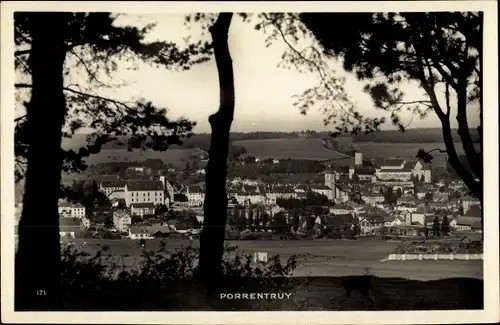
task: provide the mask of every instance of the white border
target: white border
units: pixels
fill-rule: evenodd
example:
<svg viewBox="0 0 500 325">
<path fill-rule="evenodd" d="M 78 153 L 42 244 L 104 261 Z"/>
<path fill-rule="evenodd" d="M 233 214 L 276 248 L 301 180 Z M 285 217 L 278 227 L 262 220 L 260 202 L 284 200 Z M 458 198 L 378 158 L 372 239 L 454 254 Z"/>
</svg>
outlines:
<svg viewBox="0 0 500 325">
<path fill-rule="evenodd" d="M 442 1 L 304 2 L 90 2 L 28 1 L 24 2 L 4 1 L 1 5 L 1 194 L 1 225 L 5 230 L 1 237 L 1 303 L 2 322 L 23 323 L 29 322 L 44 323 L 112 323 L 191 324 L 195 323 L 210 324 L 235 324 L 239 323 L 254 324 L 302 324 L 306 323 L 319 324 L 372 324 L 381 323 L 385 324 L 418 323 L 428 324 L 449 323 L 485 323 L 499 320 L 499 266 L 498 243 L 499 238 L 498 207 L 498 66 L 497 1 Z M 484 311 L 408 311 L 386 312 L 112 312 L 13 312 L 14 233 L 8 229 L 14 229 L 14 192 L 13 188 L 14 180 L 13 138 L 14 130 L 14 97 L 6 94 L 14 94 L 13 39 L 13 11 L 96 11 L 148 13 L 174 12 L 178 13 L 231 11 L 236 12 L 304 12 L 335 11 L 339 12 L 358 11 L 372 12 L 389 11 L 485 11 L 484 33 L 485 37 L 484 66 L 484 105 L 487 109 L 483 111 L 484 149 L 484 175 L 486 175 L 484 195 L 485 232 L 484 271 L 485 290 Z"/>
</svg>

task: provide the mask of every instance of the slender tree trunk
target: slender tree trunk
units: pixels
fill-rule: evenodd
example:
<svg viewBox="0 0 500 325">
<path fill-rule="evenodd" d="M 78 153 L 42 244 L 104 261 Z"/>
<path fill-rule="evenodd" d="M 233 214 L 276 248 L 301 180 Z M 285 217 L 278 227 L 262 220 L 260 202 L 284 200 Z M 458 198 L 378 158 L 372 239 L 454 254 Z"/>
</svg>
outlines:
<svg viewBox="0 0 500 325">
<path fill-rule="evenodd" d="M 461 178 L 469 189 L 480 201 L 482 207 L 483 201 L 483 192 L 482 181 L 476 181 L 473 176 L 461 163 L 455 148 L 451 132 L 451 127 L 448 121 L 442 121 L 442 125 L 443 137 L 445 144 L 447 152 L 448 158 L 449 163 Z M 482 212 L 481 217 L 482 230 L 484 230 L 483 227 L 484 214 Z"/>
<path fill-rule="evenodd" d="M 476 181 L 473 175 L 464 167 L 460 161 L 454 145 L 451 131 L 451 127 L 449 121 L 442 120 L 442 125 L 443 137 L 448 156 L 448 160 L 450 164 L 465 183 L 473 194 L 482 201 L 482 187 L 480 181 Z"/>
<path fill-rule="evenodd" d="M 229 150 L 229 133 L 233 119 L 235 100 L 233 71 L 231 58 L 228 45 L 228 32 L 232 17 L 232 13 L 220 13 L 218 19 L 210 29 L 219 78 L 220 94 L 220 105 L 218 111 L 209 117 L 212 132 L 209 153 L 209 159 L 206 169 L 206 192 L 204 204 L 204 225 L 201 233 L 200 240 L 199 273 L 206 279 L 217 278 L 220 274 L 224 247 L 225 229 L 227 218 L 227 206 L 228 202 L 226 191 L 227 162 Z"/>
<path fill-rule="evenodd" d="M 22 215 L 18 227 L 19 243 L 15 263 L 15 310 L 43 309 L 57 309 L 59 305 L 60 256 L 58 203 L 61 175 L 61 151 L 62 129 L 66 113 L 65 98 L 63 92 L 63 68 L 66 52 L 64 48 L 64 32 L 67 27 L 65 14 L 57 13 L 32 13 L 29 18 L 32 47 L 28 63 L 32 73 L 32 87 L 31 100 L 27 107 L 28 151 L 28 162 Z"/>
<path fill-rule="evenodd" d="M 467 95 L 466 91 L 467 85 L 467 81 L 465 80 L 462 87 L 463 91 L 458 94 L 457 107 L 457 117 L 456 117 L 458 124 L 458 133 L 461 139 L 463 148 L 468 162 L 471 169 L 475 175 L 478 179 L 482 180 L 482 166 L 480 166 L 480 155 L 476 151 L 470 132 L 469 126 L 467 120 Z"/>
<path fill-rule="evenodd" d="M 479 135 L 480 145 L 480 149 L 479 156 L 480 162 L 481 174 L 480 178 L 482 182 L 484 181 L 483 176 L 484 169 L 483 160 L 483 136 L 482 138 L 483 107 L 484 100 L 483 95 L 483 48 L 484 28 L 483 30 L 484 22 L 484 16 L 483 12 L 479 12 L 479 16 L 481 20 L 480 23 L 481 38 L 479 44 L 479 83 L 480 97 L 479 101 L 480 107 L 480 114 L 479 125 L 477 129 Z M 484 237 L 484 218 L 483 201 L 483 197 L 480 197 L 481 207 L 481 230 Z"/>
</svg>

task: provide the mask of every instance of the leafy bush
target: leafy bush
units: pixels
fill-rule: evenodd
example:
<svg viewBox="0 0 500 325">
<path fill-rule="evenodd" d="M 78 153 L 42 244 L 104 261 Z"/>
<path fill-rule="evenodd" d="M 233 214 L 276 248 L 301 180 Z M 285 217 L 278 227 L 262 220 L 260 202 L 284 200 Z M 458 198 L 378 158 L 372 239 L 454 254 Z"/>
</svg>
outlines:
<svg viewBox="0 0 500 325">
<path fill-rule="evenodd" d="M 273 256 L 265 263 L 254 263 L 252 255 L 243 255 L 237 252 L 237 246 L 226 246 L 222 265 L 223 277 L 215 291 L 207 292 L 207 284 L 198 281 L 197 274 L 198 248 L 188 247 L 180 249 L 172 253 L 167 252 L 165 242 L 157 251 L 144 251 L 133 266 L 119 265 L 116 257 L 108 253 L 109 247 L 104 245 L 94 257 L 80 251 L 72 245 L 63 249 L 61 278 L 64 296 L 64 310 L 204 310 L 227 310 L 243 308 L 245 304 L 267 304 L 263 308 L 271 310 L 274 302 L 269 300 L 260 301 L 252 300 L 221 300 L 217 295 L 221 292 L 289 292 L 297 288 L 290 276 L 297 265 L 297 257 L 292 255 L 283 265 L 279 256 Z"/>
<path fill-rule="evenodd" d="M 427 241 L 416 242 L 414 241 L 402 242 L 396 249 L 395 252 L 397 254 L 446 254 L 450 253 L 457 254 L 478 254 L 483 253 L 483 246 L 481 242 L 461 243 L 425 242 Z"/>
</svg>

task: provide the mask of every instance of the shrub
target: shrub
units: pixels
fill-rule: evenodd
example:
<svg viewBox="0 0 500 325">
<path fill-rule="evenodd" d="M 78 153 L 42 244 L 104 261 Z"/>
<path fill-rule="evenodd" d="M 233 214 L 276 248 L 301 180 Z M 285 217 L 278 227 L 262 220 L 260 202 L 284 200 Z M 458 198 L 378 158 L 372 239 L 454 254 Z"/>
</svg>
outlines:
<svg viewBox="0 0 500 325">
<path fill-rule="evenodd" d="M 273 256 L 265 263 L 254 263 L 252 255 L 243 255 L 237 252 L 237 246 L 226 246 L 222 265 L 223 277 L 215 291 L 207 292 L 207 285 L 197 281 L 197 272 L 198 248 L 190 247 L 183 248 L 169 254 L 164 241 L 161 248 L 155 251 L 144 251 L 133 266 L 120 265 L 115 257 L 108 253 L 109 247 L 103 247 L 93 256 L 79 251 L 73 245 L 63 249 L 61 278 L 64 295 L 64 310 L 204 310 L 227 310 L 242 308 L 246 304 L 267 304 L 264 309 L 272 309 L 273 301 L 223 300 L 213 296 L 223 292 L 282 292 L 297 289 L 293 279 L 289 278 L 298 263 L 295 255 L 282 264 L 279 256 Z"/>
<path fill-rule="evenodd" d="M 401 243 L 396 249 L 395 252 L 397 254 L 445 254 L 449 253 L 458 254 L 466 254 L 464 253 L 474 254 L 483 253 L 483 246 L 480 242 L 478 243 L 474 242 L 468 243 L 453 243 L 433 242 L 419 241 L 421 242 L 410 241 Z"/>
</svg>

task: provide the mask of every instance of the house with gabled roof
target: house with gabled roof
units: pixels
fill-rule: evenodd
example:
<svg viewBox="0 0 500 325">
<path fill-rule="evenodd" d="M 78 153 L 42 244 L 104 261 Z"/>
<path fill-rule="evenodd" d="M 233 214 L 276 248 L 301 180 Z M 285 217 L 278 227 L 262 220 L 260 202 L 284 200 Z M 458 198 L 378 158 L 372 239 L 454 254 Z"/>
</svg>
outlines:
<svg viewBox="0 0 500 325">
<path fill-rule="evenodd" d="M 384 196 L 382 195 L 383 194 L 366 192 L 362 194 L 361 198 L 367 205 L 374 206 L 379 203 L 383 203 L 385 200 Z"/>
<path fill-rule="evenodd" d="M 352 215 L 348 214 L 340 214 L 338 215 L 325 215 L 317 216 L 315 219 L 313 228 L 315 233 L 320 235 L 326 232 L 333 233 L 341 233 L 353 229 L 354 225 L 355 219 Z"/>
<path fill-rule="evenodd" d="M 352 215 L 354 214 L 354 209 L 351 207 L 345 204 L 337 204 L 329 208 L 329 212 L 334 215 L 343 215 L 347 214 Z"/>
<path fill-rule="evenodd" d="M 361 217 L 360 217 L 359 221 L 360 231 L 360 235 L 373 235 L 379 231 L 380 229 L 384 227 L 385 220 L 383 216 L 377 215 L 369 215 Z"/>
<path fill-rule="evenodd" d="M 155 206 L 152 202 L 148 202 L 146 203 L 134 203 L 130 205 L 130 209 L 131 215 L 136 216 L 141 216 L 141 217 L 150 215 L 154 215 L 155 211 Z"/>
<path fill-rule="evenodd" d="M 477 218 L 471 217 L 462 216 L 457 219 L 455 226 L 455 230 L 458 231 L 473 231 L 480 232 L 481 230 L 481 220 Z"/>
<path fill-rule="evenodd" d="M 99 187 L 101 191 L 109 197 L 113 192 L 125 192 L 125 189 L 127 182 L 126 180 L 121 180 L 115 179 L 117 180 L 104 180 L 100 183 Z"/>
<path fill-rule="evenodd" d="M 186 186 L 186 190 L 185 194 L 188 200 L 189 206 L 196 207 L 198 207 L 203 206 L 205 198 L 205 190 L 200 186 L 195 185 L 191 185 L 187 187 Z"/>
<path fill-rule="evenodd" d="M 113 213 L 113 223 L 114 227 L 117 231 L 124 232 L 128 231 L 128 229 L 132 223 L 132 220 L 130 215 L 127 211 L 123 210 L 115 210 Z"/>
<path fill-rule="evenodd" d="M 152 239 L 158 237 L 164 237 L 172 232 L 169 226 L 152 225 L 144 224 L 132 224 L 128 230 L 128 237 L 132 239 Z"/>
</svg>

